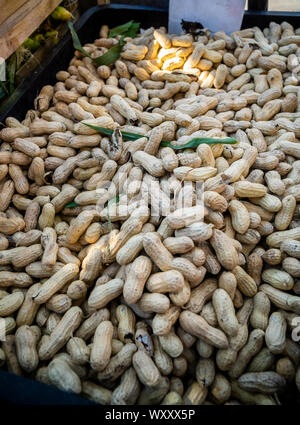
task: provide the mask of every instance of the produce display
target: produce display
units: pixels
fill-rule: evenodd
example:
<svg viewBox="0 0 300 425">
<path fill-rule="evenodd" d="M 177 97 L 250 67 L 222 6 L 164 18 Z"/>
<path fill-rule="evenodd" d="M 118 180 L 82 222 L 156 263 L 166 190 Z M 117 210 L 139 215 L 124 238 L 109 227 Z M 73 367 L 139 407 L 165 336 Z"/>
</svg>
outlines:
<svg viewBox="0 0 300 425">
<path fill-rule="evenodd" d="M 280 404 L 288 392 L 295 403 L 300 397 L 300 108 L 299 84 L 300 30 L 287 23 L 272 23 L 262 31 L 257 27 L 241 30 L 228 35 L 221 31 L 213 34 L 207 29 L 180 35 L 167 34 L 165 27 L 140 30 L 133 21 L 112 30 L 103 24 L 98 39 L 82 47 L 72 25 L 71 30 L 76 51 L 68 69 L 57 72 L 57 84 L 42 87 L 31 110 L 25 111 L 23 122 L 9 116 L 0 134 L 0 327 L 7 333 L 0 344 L 0 364 L 1 368 L 107 405 Z"/>
</svg>

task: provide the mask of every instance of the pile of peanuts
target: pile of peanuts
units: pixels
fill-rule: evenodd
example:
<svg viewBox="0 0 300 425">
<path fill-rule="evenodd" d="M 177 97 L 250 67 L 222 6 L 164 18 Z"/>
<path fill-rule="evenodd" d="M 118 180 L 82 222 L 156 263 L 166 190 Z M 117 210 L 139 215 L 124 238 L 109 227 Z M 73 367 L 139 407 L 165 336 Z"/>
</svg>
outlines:
<svg viewBox="0 0 300 425">
<path fill-rule="evenodd" d="M 256 27 L 228 34 L 203 29 L 199 35 L 171 35 L 164 28 L 143 30 L 135 39 L 128 38 L 119 58 L 112 66 L 99 66 L 77 50 L 67 71 L 58 71 L 56 85 L 43 87 L 23 121 L 8 116 L 0 135 L 0 330 L 4 331 L 0 348 L 0 366 L 4 369 L 101 403 L 119 405 L 280 404 L 283 392 L 290 392 L 298 401 L 300 389 L 300 135 L 300 28 L 296 30 L 286 21 L 280 25 L 273 22 L 262 31 Z M 104 25 L 100 31 L 100 38 L 83 47 L 95 59 L 117 43 L 119 38 L 108 38 L 109 28 Z M 196 137 L 235 138 L 239 144 L 205 143 L 189 149 L 179 149 Z M 114 130 L 112 137 L 105 137 L 84 123 Z M 120 130 L 140 134 L 137 140 L 124 141 Z M 161 141 L 171 142 L 169 147 L 161 147 Z"/>
</svg>

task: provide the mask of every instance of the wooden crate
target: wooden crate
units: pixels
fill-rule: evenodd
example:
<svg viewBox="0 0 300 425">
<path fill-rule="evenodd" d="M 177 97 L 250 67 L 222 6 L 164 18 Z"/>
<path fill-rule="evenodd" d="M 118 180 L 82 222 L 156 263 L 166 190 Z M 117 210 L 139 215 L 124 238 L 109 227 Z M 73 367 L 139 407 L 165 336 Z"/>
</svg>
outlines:
<svg viewBox="0 0 300 425">
<path fill-rule="evenodd" d="M 34 52 L 31 56 L 17 71 L 15 77 L 15 81 L 17 85 L 21 83 L 23 79 L 27 77 L 47 56 L 53 47 L 54 45 L 52 39 L 48 39 L 38 50 Z M 56 31 L 58 31 L 58 38 L 60 39 L 68 32 L 68 28 L 65 22 L 61 22 L 56 28 Z M 79 19 L 80 15 L 78 9 L 74 9 L 72 12 L 75 23 Z"/>
<path fill-rule="evenodd" d="M 29 36 L 30 36 L 56 7 L 60 4 L 62 0 L 0 0 L 0 8 L 1 12 L 0 19 L 0 56 L 5 59 L 9 57 L 25 40 Z"/>
</svg>

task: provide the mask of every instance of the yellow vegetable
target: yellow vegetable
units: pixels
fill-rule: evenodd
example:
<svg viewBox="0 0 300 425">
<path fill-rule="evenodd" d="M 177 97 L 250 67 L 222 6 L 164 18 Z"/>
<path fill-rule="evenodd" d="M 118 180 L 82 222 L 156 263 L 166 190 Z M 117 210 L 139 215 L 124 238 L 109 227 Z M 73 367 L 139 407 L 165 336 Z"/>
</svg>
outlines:
<svg viewBox="0 0 300 425">
<path fill-rule="evenodd" d="M 72 18 L 72 14 L 65 8 L 61 6 L 59 6 L 52 12 L 51 17 L 56 20 L 66 21 L 71 19 Z"/>
</svg>

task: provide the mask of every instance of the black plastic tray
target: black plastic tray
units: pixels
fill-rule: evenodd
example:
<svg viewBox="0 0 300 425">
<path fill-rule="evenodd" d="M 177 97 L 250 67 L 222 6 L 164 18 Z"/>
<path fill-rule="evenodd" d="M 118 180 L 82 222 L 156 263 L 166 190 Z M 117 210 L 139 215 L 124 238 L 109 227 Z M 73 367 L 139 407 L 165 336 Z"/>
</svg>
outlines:
<svg viewBox="0 0 300 425">
<path fill-rule="evenodd" d="M 91 401 L 80 396 L 65 392 L 60 390 L 54 386 L 46 385 L 40 382 L 33 380 L 5 371 L 0 371 L 0 406 L 13 404 L 22 405 L 42 405 L 77 406 L 98 406 L 95 402 Z"/>
<path fill-rule="evenodd" d="M 47 84 L 55 84 L 55 74 L 60 70 L 66 69 L 73 55 L 73 46 L 69 32 L 50 53 L 48 57 L 24 80 L 9 99 L 0 106 L 0 122 L 3 122 L 7 116 L 13 116 L 21 120 L 23 119 L 27 110 L 33 108 L 33 101 L 42 87 Z M 146 28 L 150 26 L 159 26 L 168 24 L 168 10 L 165 8 L 158 8 L 143 6 L 132 6 L 121 4 L 109 4 L 111 5 L 97 6 L 86 11 L 76 23 L 75 28 L 79 36 L 82 43 L 90 42 L 99 37 L 99 30 L 101 25 L 105 23 L 112 27 L 123 23 L 133 19 L 141 23 L 142 28 Z M 287 21 L 296 26 L 300 26 L 300 13 L 282 12 L 268 12 L 246 11 L 243 20 L 242 27 L 254 26 L 265 27 L 272 21 L 278 22 Z"/>
<path fill-rule="evenodd" d="M 47 58 L 38 66 L 30 76 L 26 78 L 9 99 L 0 107 L 0 122 L 4 122 L 6 116 L 13 116 L 21 120 L 23 119 L 27 110 L 32 109 L 34 99 L 44 84 L 55 84 L 55 76 L 58 71 L 67 68 L 74 52 L 71 37 L 68 33 L 51 52 Z M 75 24 L 75 28 L 83 44 L 94 40 L 99 37 L 99 29 L 102 24 L 107 24 L 111 27 L 121 24 L 133 19 L 141 23 L 141 27 L 160 26 L 168 24 L 168 13 L 167 9 L 138 6 L 129 6 L 122 4 L 112 4 L 103 6 L 97 6 L 87 10 Z M 0 370 L 0 400 L 18 404 L 93 404 L 74 395 L 63 393 L 55 387 L 50 387 Z M 287 21 L 296 26 L 300 26 L 300 13 L 268 12 L 250 12 L 245 12 L 242 27 L 253 26 L 266 27 L 270 21 L 280 22 Z"/>
</svg>

